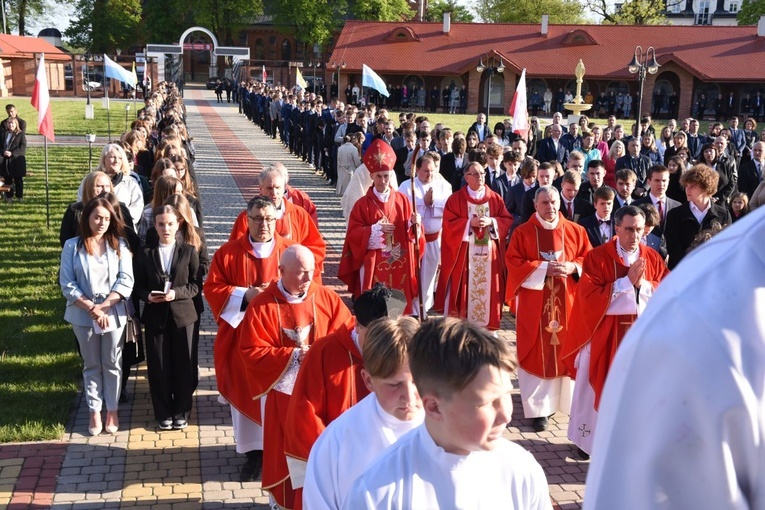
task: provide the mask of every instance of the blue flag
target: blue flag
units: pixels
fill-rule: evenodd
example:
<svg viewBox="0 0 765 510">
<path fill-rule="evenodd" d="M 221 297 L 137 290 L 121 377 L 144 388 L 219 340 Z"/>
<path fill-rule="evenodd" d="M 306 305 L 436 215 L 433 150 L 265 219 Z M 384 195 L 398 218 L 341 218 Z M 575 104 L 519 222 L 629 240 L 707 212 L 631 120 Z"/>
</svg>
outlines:
<svg viewBox="0 0 765 510">
<path fill-rule="evenodd" d="M 136 86 L 137 78 L 135 74 L 116 63 L 110 59 L 104 53 L 104 73 L 106 77 L 118 80 L 134 87 Z"/>
<path fill-rule="evenodd" d="M 372 88 L 376 90 L 382 95 L 386 97 L 390 97 L 388 91 L 384 81 L 370 68 L 365 64 L 363 64 L 362 85 L 364 87 L 368 87 Z"/>
</svg>

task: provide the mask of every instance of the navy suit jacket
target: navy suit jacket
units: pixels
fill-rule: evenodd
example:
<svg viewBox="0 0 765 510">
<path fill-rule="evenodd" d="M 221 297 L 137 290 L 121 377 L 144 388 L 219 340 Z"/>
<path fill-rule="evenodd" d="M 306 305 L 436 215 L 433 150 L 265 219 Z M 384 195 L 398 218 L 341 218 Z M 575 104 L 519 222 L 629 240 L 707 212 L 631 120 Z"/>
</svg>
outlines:
<svg viewBox="0 0 765 510">
<path fill-rule="evenodd" d="M 555 148 L 552 138 L 548 137 L 542 139 L 539 143 L 539 147 L 537 153 L 537 159 L 541 162 L 547 162 L 556 160 L 565 166 L 569 151 L 567 149 L 565 145 L 559 139 L 557 151 Z"/>
<path fill-rule="evenodd" d="M 485 140 L 485 138 L 491 134 L 491 133 L 487 124 L 484 124 L 481 129 L 477 123 L 478 122 L 474 122 L 469 128 L 468 133 L 473 131 L 479 134 L 479 141 Z M 482 139 L 480 131 L 484 132 L 483 133 L 483 137 Z"/>
<path fill-rule="evenodd" d="M 667 215 L 669 211 L 673 209 L 682 205 L 679 201 L 666 197 L 666 209 L 667 210 L 663 211 L 664 215 L 664 220 L 661 225 L 654 226 L 652 233 L 659 237 L 663 237 L 664 227 L 666 220 Z M 638 200 L 634 201 L 632 205 L 638 206 L 642 204 L 653 204 L 650 194 Z"/>
<path fill-rule="evenodd" d="M 579 223 L 586 231 L 591 244 L 593 248 L 604 244 L 604 240 L 601 236 L 599 225 L 596 215 L 594 214 L 580 220 Z M 615 228 L 612 214 L 610 221 L 611 231 L 611 239 L 615 234 Z M 611 241 L 608 238 L 606 242 Z"/>
<path fill-rule="evenodd" d="M 742 164 L 738 174 L 738 180 L 737 185 L 739 191 L 747 194 L 750 198 L 758 186 L 762 179 L 762 176 L 758 174 L 755 164 L 755 162 L 750 160 Z M 765 162 L 761 166 L 761 172 L 765 173 Z"/>
</svg>

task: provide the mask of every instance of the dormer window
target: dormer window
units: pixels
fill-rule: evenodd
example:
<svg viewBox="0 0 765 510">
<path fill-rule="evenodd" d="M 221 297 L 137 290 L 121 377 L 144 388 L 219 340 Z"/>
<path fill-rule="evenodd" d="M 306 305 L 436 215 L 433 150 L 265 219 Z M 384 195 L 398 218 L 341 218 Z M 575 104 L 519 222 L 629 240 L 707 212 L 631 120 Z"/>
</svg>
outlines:
<svg viewBox="0 0 765 510">
<path fill-rule="evenodd" d="M 385 37 L 384 41 L 389 42 L 418 42 L 420 39 L 414 32 L 411 28 L 402 26 L 394 29 Z"/>
</svg>

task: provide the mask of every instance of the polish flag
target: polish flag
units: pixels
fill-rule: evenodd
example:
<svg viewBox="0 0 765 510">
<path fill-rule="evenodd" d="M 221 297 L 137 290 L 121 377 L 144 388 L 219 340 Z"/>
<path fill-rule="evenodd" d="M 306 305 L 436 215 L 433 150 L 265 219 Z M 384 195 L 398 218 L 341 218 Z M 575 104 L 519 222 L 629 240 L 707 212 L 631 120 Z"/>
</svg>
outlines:
<svg viewBox="0 0 765 510">
<path fill-rule="evenodd" d="M 262 68 L 262 81 L 265 83 L 267 79 L 267 75 L 265 65 L 263 65 Z"/>
<path fill-rule="evenodd" d="M 54 128 L 53 124 L 47 78 L 44 60 L 44 54 L 41 55 L 31 99 L 31 104 L 38 112 L 38 132 L 50 141 L 55 142 Z"/>
<path fill-rule="evenodd" d="M 518 82 L 516 90 L 509 109 L 509 114 L 513 117 L 512 130 L 513 132 L 520 135 L 524 140 L 528 138 L 528 132 L 530 128 L 529 123 L 529 119 L 527 109 L 527 93 L 525 75 L 527 69 L 524 68 Z"/>
</svg>

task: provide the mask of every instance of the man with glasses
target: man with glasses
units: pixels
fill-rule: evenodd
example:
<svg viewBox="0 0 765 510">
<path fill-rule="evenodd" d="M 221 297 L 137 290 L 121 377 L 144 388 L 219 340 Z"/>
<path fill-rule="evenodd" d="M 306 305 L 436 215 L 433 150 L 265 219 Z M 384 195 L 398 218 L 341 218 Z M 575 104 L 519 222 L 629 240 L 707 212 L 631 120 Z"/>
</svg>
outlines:
<svg viewBox="0 0 765 510">
<path fill-rule="evenodd" d="M 246 382 L 242 358 L 239 353 L 236 331 L 243 318 L 248 303 L 265 289 L 268 284 L 279 276 L 278 263 L 282 254 L 294 241 L 283 238 L 275 233 L 276 216 L 274 204 L 268 197 L 256 196 L 248 204 L 246 212 L 247 218 L 247 234 L 227 242 L 217 250 L 212 260 L 204 286 L 204 294 L 219 328 L 214 343 L 214 358 L 218 392 L 230 403 L 236 451 L 248 457 L 240 473 L 240 482 L 252 481 L 259 475 L 262 463 L 263 438 L 261 400 L 253 400 Z"/>
<path fill-rule="evenodd" d="M 466 167 L 463 175 L 467 185 L 449 197 L 444 207 L 441 252 L 441 270 L 437 285 L 434 309 L 446 315 L 466 319 L 473 323 L 491 330 L 499 330 L 504 287 L 502 264 L 506 237 L 513 221 L 501 197 L 490 189 L 485 183 L 485 171 L 479 163 L 474 162 Z"/>
<path fill-rule="evenodd" d="M 317 266 L 315 277 L 319 283 L 326 251 L 326 245 L 316 225 L 307 211 L 301 207 L 290 202 L 285 198 L 286 180 L 282 171 L 283 165 L 277 163 L 266 168 L 259 174 L 260 194 L 271 199 L 275 205 L 275 215 L 277 219 L 275 229 L 280 236 L 292 240 L 305 246 L 313 252 Z M 235 221 L 229 240 L 233 240 L 245 233 L 248 227 L 246 211 L 242 211 Z"/>
</svg>

